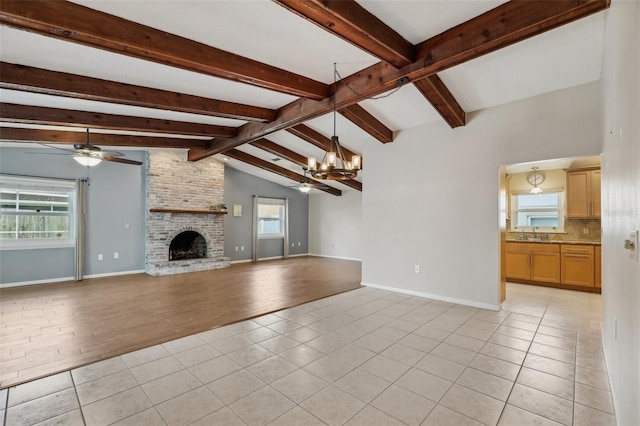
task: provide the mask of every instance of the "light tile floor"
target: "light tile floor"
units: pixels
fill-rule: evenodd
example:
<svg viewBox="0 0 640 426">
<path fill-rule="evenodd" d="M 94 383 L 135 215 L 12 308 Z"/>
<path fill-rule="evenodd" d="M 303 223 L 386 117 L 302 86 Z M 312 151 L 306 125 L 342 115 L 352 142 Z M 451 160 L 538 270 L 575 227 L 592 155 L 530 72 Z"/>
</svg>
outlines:
<svg viewBox="0 0 640 426">
<path fill-rule="evenodd" d="M 601 295 L 513 284 L 508 285 L 508 297 L 500 313 L 368 288 L 363 288 L 159 345 L 0 391 L 0 411 L 5 425 L 296 425 L 559 425 L 616 425 L 601 344 Z"/>
</svg>

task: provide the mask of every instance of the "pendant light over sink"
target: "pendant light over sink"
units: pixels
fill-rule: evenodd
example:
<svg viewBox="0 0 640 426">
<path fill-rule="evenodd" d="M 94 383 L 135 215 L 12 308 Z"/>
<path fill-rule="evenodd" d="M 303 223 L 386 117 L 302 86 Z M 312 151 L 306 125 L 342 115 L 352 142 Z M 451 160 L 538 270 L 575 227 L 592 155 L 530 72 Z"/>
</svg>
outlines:
<svg viewBox="0 0 640 426">
<path fill-rule="evenodd" d="M 541 188 L 537 186 L 542 183 L 546 179 L 542 172 L 538 171 L 539 167 L 532 167 L 532 172 L 527 175 L 527 181 L 533 186 L 529 192 L 531 194 L 539 194 L 543 192 Z"/>
</svg>

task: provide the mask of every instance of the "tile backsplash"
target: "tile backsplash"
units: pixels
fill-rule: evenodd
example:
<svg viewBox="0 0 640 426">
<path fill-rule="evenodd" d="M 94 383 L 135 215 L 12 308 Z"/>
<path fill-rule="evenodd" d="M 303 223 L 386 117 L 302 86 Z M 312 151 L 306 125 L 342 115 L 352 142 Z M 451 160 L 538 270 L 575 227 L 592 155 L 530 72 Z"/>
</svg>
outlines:
<svg viewBox="0 0 640 426">
<path fill-rule="evenodd" d="M 565 233 L 559 234 L 549 234 L 549 240 L 568 241 L 576 241 L 601 242 L 601 224 L 600 220 L 590 219 L 565 219 Z M 519 235 L 519 232 L 507 232 L 507 239 L 517 239 Z M 588 230 L 588 234 L 583 233 L 586 228 Z M 509 224 L 507 220 L 507 229 L 509 228 Z"/>
</svg>

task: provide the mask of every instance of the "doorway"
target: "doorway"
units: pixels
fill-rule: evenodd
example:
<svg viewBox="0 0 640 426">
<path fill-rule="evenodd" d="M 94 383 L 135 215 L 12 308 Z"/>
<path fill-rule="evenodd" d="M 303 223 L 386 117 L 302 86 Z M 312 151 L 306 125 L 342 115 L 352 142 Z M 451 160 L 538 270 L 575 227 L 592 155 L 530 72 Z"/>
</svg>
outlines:
<svg viewBox="0 0 640 426">
<path fill-rule="evenodd" d="M 501 259 L 500 298 L 501 303 L 509 298 L 507 282 L 599 293 L 601 289 L 600 270 L 601 249 L 600 196 L 600 156 L 591 156 L 548 160 L 507 165 L 500 167 L 500 211 L 499 222 L 501 234 L 500 255 Z"/>
</svg>

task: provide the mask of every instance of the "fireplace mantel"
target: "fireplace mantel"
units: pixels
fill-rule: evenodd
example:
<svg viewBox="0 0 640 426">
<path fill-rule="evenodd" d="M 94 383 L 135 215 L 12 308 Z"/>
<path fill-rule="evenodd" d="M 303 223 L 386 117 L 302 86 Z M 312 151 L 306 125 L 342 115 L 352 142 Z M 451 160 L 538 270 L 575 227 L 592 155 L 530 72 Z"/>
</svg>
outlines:
<svg viewBox="0 0 640 426">
<path fill-rule="evenodd" d="M 227 214 L 227 210 L 198 210 L 176 209 L 171 209 L 153 208 L 148 211 L 155 213 L 162 213 L 185 214 L 209 214 L 222 215 Z"/>
</svg>

